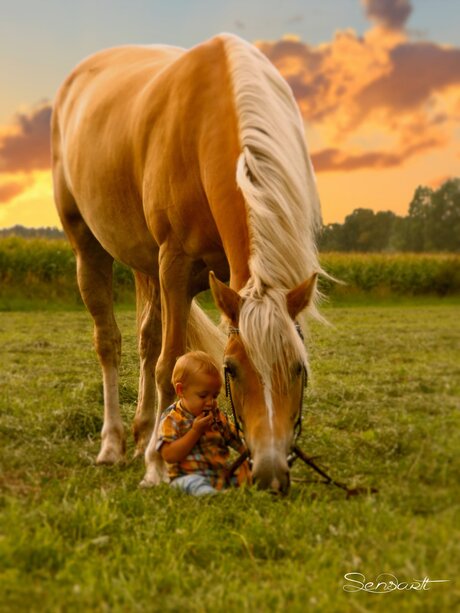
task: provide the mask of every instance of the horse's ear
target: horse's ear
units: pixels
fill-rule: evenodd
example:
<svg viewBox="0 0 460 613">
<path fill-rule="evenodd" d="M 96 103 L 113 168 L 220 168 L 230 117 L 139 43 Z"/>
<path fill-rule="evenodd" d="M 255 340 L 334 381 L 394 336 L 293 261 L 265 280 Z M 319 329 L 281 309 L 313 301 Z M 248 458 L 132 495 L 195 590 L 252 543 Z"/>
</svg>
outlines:
<svg viewBox="0 0 460 613">
<path fill-rule="evenodd" d="M 304 310 L 310 303 L 316 284 L 318 274 L 314 273 L 311 277 L 289 292 L 286 297 L 288 313 L 292 319 L 296 318 L 300 312 Z"/>
<path fill-rule="evenodd" d="M 217 279 L 212 270 L 209 274 L 210 287 L 216 304 L 222 313 L 227 316 L 231 323 L 237 328 L 241 303 L 241 298 L 238 293 Z"/>
</svg>

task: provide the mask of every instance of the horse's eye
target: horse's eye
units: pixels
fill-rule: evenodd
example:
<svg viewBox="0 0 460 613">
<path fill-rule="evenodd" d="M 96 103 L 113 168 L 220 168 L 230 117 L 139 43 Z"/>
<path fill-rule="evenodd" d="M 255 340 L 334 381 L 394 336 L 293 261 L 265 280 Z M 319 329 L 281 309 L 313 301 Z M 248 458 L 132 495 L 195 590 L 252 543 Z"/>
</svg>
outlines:
<svg viewBox="0 0 460 613">
<path fill-rule="evenodd" d="M 297 377 L 301 376 L 304 368 L 302 362 L 301 364 L 300 362 L 296 364 L 294 368 L 294 373 L 296 377 Z"/>
<path fill-rule="evenodd" d="M 229 361 L 226 361 L 224 365 L 225 371 L 231 378 L 235 378 L 237 374 L 237 370 L 236 366 L 233 362 Z"/>
</svg>

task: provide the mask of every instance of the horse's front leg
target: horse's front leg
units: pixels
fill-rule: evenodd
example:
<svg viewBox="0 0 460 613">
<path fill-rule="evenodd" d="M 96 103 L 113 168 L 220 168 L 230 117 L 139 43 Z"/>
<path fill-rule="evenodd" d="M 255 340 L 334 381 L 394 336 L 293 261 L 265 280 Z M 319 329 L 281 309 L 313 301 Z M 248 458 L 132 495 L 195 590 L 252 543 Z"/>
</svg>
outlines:
<svg viewBox="0 0 460 613">
<path fill-rule="evenodd" d="M 160 250 L 160 275 L 162 330 L 162 346 L 155 373 L 156 377 L 158 408 L 156 416 L 154 429 L 145 453 L 146 473 L 141 485 L 145 487 L 156 485 L 162 481 L 168 481 L 163 459 L 156 449 L 158 431 L 162 412 L 173 402 L 175 394 L 171 379 L 175 362 L 186 350 L 186 338 L 187 326 L 191 303 L 191 298 L 189 287 L 192 262 L 188 257 L 177 251 L 175 245 L 171 248 L 165 244 Z"/>
</svg>

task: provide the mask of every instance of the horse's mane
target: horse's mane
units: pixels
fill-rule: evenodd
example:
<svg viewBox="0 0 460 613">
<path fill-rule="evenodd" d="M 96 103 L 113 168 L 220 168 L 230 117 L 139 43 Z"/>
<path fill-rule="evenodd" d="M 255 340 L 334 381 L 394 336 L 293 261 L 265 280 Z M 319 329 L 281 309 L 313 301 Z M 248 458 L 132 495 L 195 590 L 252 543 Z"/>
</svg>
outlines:
<svg viewBox="0 0 460 613">
<path fill-rule="evenodd" d="M 288 368 L 294 358 L 306 364 L 307 358 L 304 347 L 287 312 L 286 293 L 320 270 L 314 234 L 321 224 L 320 208 L 313 171 L 305 144 L 302 119 L 291 89 L 267 58 L 253 46 L 233 35 L 223 35 L 229 71 L 231 75 L 242 151 L 237 164 L 236 181 L 246 201 L 250 240 L 250 278 L 240 293 L 245 298 L 240 315 L 240 332 L 254 365 L 267 385 L 276 359 L 283 355 L 285 364 L 279 364 L 283 380 L 287 383 L 289 375 Z M 315 289 L 310 310 L 315 315 Z"/>
</svg>

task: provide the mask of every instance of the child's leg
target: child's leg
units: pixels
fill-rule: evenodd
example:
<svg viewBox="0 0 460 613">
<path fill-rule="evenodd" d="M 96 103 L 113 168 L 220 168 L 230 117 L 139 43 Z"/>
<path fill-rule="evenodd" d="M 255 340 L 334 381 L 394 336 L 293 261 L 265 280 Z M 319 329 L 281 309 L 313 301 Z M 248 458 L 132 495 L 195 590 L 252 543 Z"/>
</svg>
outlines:
<svg viewBox="0 0 460 613">
<path fill-rule="evenodd" d="M 192 474 L 176 478 L 171 482 L 171 486 L 180 489 L 189 494 L 197 496 L 218 494 L 218 492 L 215 488 L 211 486 L 210 480 L 202 475 Z"/>
</svg>

